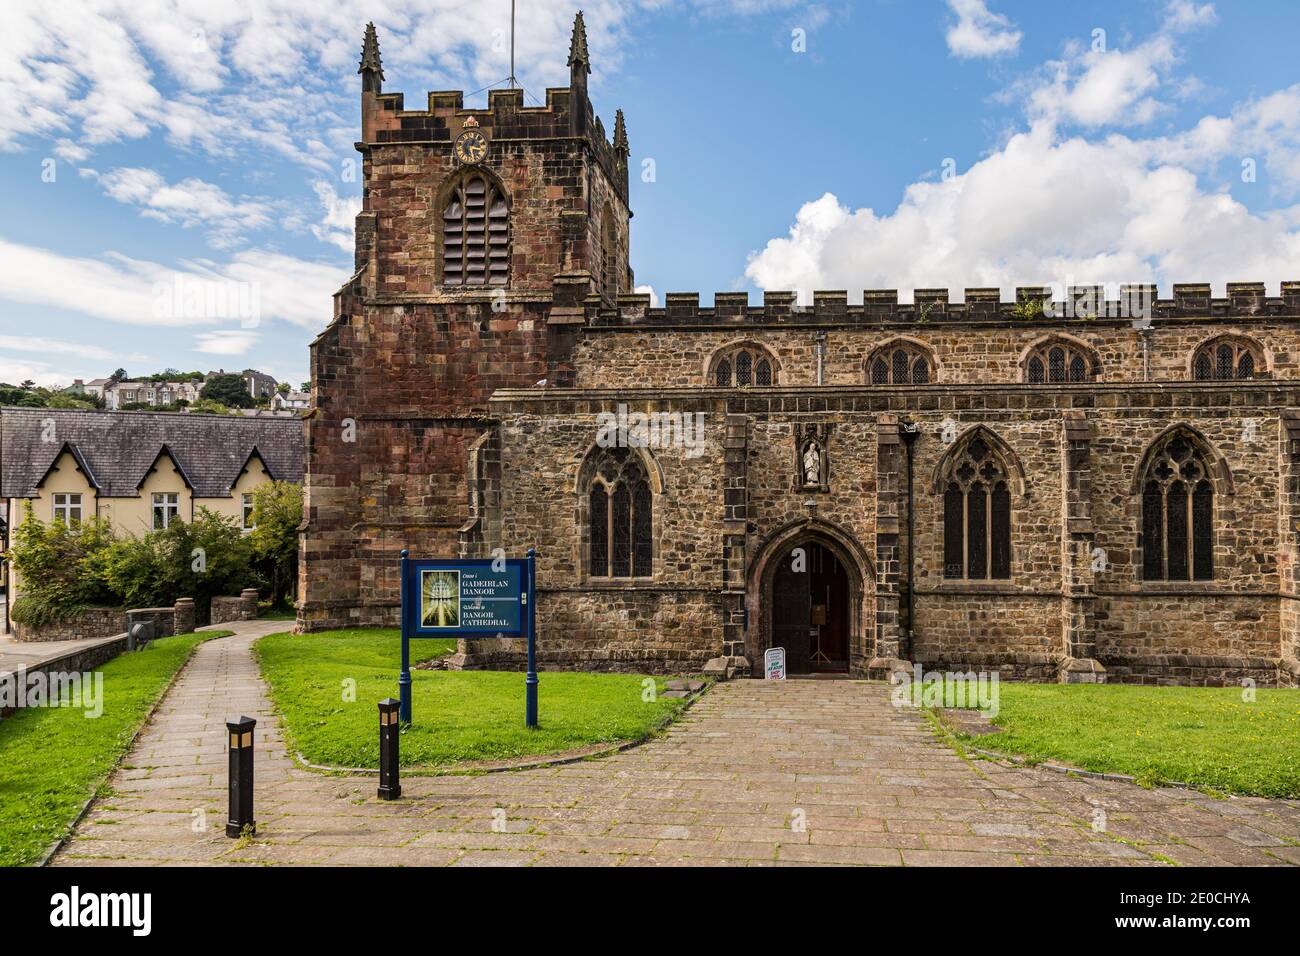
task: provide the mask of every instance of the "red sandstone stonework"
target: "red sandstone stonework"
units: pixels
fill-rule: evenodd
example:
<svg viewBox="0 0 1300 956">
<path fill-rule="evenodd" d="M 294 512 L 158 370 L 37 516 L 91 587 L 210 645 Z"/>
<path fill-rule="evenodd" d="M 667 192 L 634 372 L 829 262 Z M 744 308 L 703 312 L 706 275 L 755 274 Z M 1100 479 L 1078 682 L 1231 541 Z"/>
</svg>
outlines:
<svg viewBox="0 0 1300 956">
<path fill-rule="evenodd" d="M 1014 303 L 979 288 L 952 303 L 946 290 L 918 290 L 911 305 L 891 291 L 868 291 L 858 306 L 843 292 L 819 292 L 805 309 L 789 293 L 767 293 L 761 306 L 728 292 L 702 308 L 697 295 L 669 295 L 663 309 L 634 294 L 627 258 L 627 141 L 621 118 L 610 144 L 586 96 L 587 50 L 577 24 L 568 89 L 548 90 L 546 107 L 524 107 L 520 90 L 493 91 L 486 110 L 464 110 L 459 93 L 430 93 L 427 110 L 405 111 L 400 94 L 383 94 L 377 54 L 361 74 L 365 202 L 357 224 L 356 276 L 336 295 L 334 320 L 313 345 L 314 411 L 307 425 L 307 512 L 302 540 L 300 630 L 398 623 L 398 553 L 480 556 L 537 547 L 542 666 L 665 671 L 695 670 L 717 657 L 754 663 L 772 640 L 771 564 L 802 543 L 821 543 L 849 570 L 848 670 L 883 673 L 900 661 L 1043 680 L 1285 684 L 1300 683 L 1297 549 L 1300 532 L 1300 283 L 1285 283 L 1276 298 L 1255 283 L 1230 283 L 1226 299 L 1212 299 L 1208 285 L 1175 285 L 1172 299 L 1151 300 L 1149 287 L 1125 287 L 1113 303 L 1091 290 L 1020 290 Z M 654 487 L 652 575 L 628 580 L 591 578 L 584 466 L 595 448 L 601 413 L 703 414 L 700 445 L 638 449 Z M 1214 462 L 1213 580 L 1176 583 L 1142 580 L 1141 471 L 1152 443 L 1180 423 Z M 944 577 L 943 470 L 951 450 L 980 430 L 997 446 L 1010 474 L 1011 576 L 971 582 Z M 510 279 L 505 289 L 464 291 L 441 284 L 441 216 L 460 168 L 451 145 L 472 117 L 490 144 L 482 166 L 510 199 Z M 1193 381 L 1193 354 L 1219 335 L 1252 343 L 1255 376 L 1241 381 Z M 711 363 L 735 343 L 750 343 L 772 360 L 772 385 L 716 387 Z M 1028 357 L 1058 341 L 1088 359 L 1088 380 L 1029 385 Z M 902 343 L 929 362 L 925 384 L 871 384 L 872 354 Z M 826 481 L 814 488 L 799 485 L 796 435 L 825 434 Z M 504 641 L 462 647 L 459 666 L 520 666 L 520 648 Z M 1145 322 L 1124 310 L 1144 301 Z"/>
</svg>

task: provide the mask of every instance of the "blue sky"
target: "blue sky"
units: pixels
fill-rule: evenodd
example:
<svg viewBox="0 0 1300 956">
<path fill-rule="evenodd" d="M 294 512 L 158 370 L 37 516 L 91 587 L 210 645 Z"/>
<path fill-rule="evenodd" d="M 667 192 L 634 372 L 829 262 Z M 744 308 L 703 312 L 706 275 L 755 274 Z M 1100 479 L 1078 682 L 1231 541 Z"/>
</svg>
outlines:
<svg viewBox="0 0 1300 956">
<path fill-rule="evenodd" d="M 1300 7 L 1280 0 L 1043 3 L 1014 0 L 873 0 L 808 4 L 771 0 L 599 0 L 585 5 L 594 63 L 592 95 L 610 130 L 615 108 L 625 109 L 632 149 L 633 261 L 638 283 L 656 292 L 795 289 L 806 299 L 814 289 L 898 288 L 949 287 L 1096 283 L 1230 281 L 1300 279 L 1300 81 L 1290 47 L 1300 28 Z M 53 384 L 129 371 L 258 367 L 295 384 L 308 377 L 307 344 L 331 317 L 331 293 L 350 272 L 351 222 L 358 205 L 356 64 L 364 22 L 376 20 L 389 89 L 419 105 L 427 89 L 479 90 L 507 75 L 508 0 L 373 2 L 130 0 L 16 1 L 0 51 L 0 380 Z M 531 95 L 568 82 L 565 61 L 574 4 L 519 1 L 517 72 Z"/>
</svg>

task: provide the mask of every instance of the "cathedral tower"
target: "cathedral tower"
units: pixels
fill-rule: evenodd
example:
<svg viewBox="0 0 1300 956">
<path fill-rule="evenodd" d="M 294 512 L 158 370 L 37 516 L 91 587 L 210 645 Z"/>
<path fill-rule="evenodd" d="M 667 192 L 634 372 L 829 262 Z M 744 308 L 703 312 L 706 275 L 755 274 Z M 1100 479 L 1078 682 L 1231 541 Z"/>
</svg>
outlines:
<svg viewBox="0 0 1300 956">
<path fill-rule="evenodd" d="M 385 93 L 379 38 L 372 23 L 365 30 L 360 64 L 363 207 L 356 220 L 355 276 L 335 295 L 335 318 L 312 345 L 313 412 L 307 424 L 307 493 L 300 577 L 300 630 L 398 621 L 397 556 L 402 548 L 429 555 L 455 555 L 472 520 L 466 494 L 467 466 L 491 460 L 491 449 L 479 447 L 490 426 L 486 401 L 497 388 L 571 384 L 573 346 L 588 309 L 612 308 L 634 282 L 628 260 L 628 138 L 621 110 L 611 143 L 587 96 L 590 56 L 582 13 L 577 14 L 569 46 L 570 86 L 546 90 L 545 105 L 527 106 L 522 88 L 491 90 L 486 109 L 466 109 L 461 91 L 428 93 L 426 108 L 407 110 L 401 93 Z"/>
</svg>

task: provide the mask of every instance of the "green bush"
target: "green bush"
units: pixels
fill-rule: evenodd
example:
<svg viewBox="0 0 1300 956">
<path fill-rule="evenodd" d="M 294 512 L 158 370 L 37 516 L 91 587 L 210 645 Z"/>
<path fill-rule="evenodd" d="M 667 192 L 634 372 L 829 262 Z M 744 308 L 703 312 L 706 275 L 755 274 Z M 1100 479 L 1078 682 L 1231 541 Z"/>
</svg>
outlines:
<svg viewBox="0 0 1300 956">
<path fill-rule="evenodd" d="M 46 524 L 35 517 L 30 502 L 24 502 L 24 521 L 16 530 L 9 557 L 22 582 L 23 595 L 14 602 L 11 617 L 20 624 L 35 627 L 66 620 L 90 606 L 116 604 L 115 597 L 105 578 L 103 558 L 116 539 L 111 527 L 99 518 L 91 518 L 69 526 L 59 519 Z"/>
<path fill-rule="evenodd" d="M 168 606 L 181 596 L 193 597 L 200 620 L 207 617 L 212 597 L 237 593 L 251 583 L 252 546 L 234 520 L 201 507 L 194 522 L 173 521 L 166 529 L 154 530 L 140 538 L 124 538 L 113 542 L 103 559 L 108 587 L 128 606 Z"/>
<path fill-rule="evenodd" d="M 181 597 L 193 597 L 200 620 L 207 618 L 213 596 L 236 594 L 255 581 L 252 540 L 241 531 L 236 521 L 200 507 L 194 522 L 173 521 L 166 529 L 154 530 L 141 537 L 116 537 L 108 523 L 94 517 L 67 527 L 61 520 L 48 523 L 36 519 L 27 503 L 24 519 L 17 531 L 10 556 L 21 579 L 21 595 L 13 604 L 12 619 L 25 626 L 39 626 L 69 619 L 90 606 L 140 607 L 145 606 L 169 606 Z"/>
</svg>

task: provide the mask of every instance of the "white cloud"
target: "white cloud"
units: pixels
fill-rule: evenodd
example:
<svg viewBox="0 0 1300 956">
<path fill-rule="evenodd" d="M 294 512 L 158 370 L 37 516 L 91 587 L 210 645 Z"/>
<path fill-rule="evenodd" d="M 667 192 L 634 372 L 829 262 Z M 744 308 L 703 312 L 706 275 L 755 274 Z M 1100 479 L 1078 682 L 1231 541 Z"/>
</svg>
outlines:
<svg viewBox="0 0 1300 956">
<path fill-rule="evenodd" d="M 216 355 L 232 356 L 246 354 L 260 339 L 257 333 L 239 330 L 225 330 L 221 331 L 200 333 L 196 335 L 194 349 L 199 352 Z"/>
<path fill-rule="evenodd" d="M 365 22 L 375 19 L 391 88 L 404 88 L 418 101 L 423 89 L 442 89 L 467 79 L 475 88 L 502 81 L 510 71 L 501 4 L 442 0 L 374 3 L 370 0 L 228 0 L 222 3 L 197 3 L 190 0 L 25 0 L 7 5 L 0 43 L 0 149 L 16 149 L 30 138 L 55 134 L 87 146 L 142 137 L 161 128 L 177 146 L 197 145 L 221 156 L 241 147 L 272 149 L 314 168 L 323 168 L 321 155 L 300 144 L 321 143 L 324 149 L 345 150 L 355 137 L 356 66 Z M 538 98 L 563 79 L 574 7 L 568 4 L 520 4 L 515 56 L 523 84 Z M 595 0 L 586 4 L 589 41 L 597 73 L 616 68 L 628 18 L 642 7 L 657 7 L 656 0 Z"/>
<path fill-rule="evenodd" d="M 71 310 L 83 315 L 129 325 L 179 327 L 237 322 L 247 325 L 279 320 L 312 330 L 322 329 L 332 317 L 332 295 L 349 276 L 348 270 L 263 249 L 241 250 L 225 263 L 187 259 L 175 267 L 110 253 L 99 259 L 68 256 L 46 249 L 23 245 L 0 238 L 0 299 Z"/>
<path fill-rule="evenodd" d="M 1005 147 L 949 181 L 912 184 L 893 213 L 849 209 L 829 193 L 802 206 L 788 236 L 774 239 L 751 256 L 745 274 L 763 289 L 838 289 L 997 286 L 1010 296 L 1017 285 L 1212 281 L 1220 291 L 1228 280 L 1277 282 L 1300 277 L 1300 206 L 1255 215 L 1226 193 L 1202 189 L 1194 172 L 1166 161 L 1160 141 L 1112 136 L 1102 142 L 1058 138 L 1050 124 L 1042 124 L 1011 138 Z"/>
<path fill-rule="evenodd" d="M 1175 35 L 1211 25 L 1217 18 L 1212 4 L 1198 5 L 1186 0 L 1171 0 L 1159 29 L 1151 38 L 1127 50 L 1111 49 L 1108 35 L 1100 28 L 1087 46 L 1076 42 L 1067 43 L 1063 57 L 1046 64 L 1039 76 L 1018 87 L 1014 93 L 1027 93 L 1027 111 L 1032 119 L 1071 123 L 1087 127 L 1147 124 L 1168 107 L 1159 95 L 1167 86 L 1175 97 L 1186 98 L 1202 86 L 1195 77 L 1174 77 L 1174 69 L 1179 61 Z"/>
<path fill-rule="evenodd" d="M 141 215 L 163 222 L 189 228 L 200 226 L 207 230 L 210 243 L 217 248 L 230 248 L 242 243 L 244 233 L 265 228 L 272 223 L 270 204 L 247 198 L 233 199 L 220 187 L 194 177 L 170 184 L 155 170 L 144 168 L 116 168 L 102 174 L 89 169 L 82 172 L 99 180 L 107 195 L 119 202 L 141 207 Z"/>
<path fill-rule="evenodd" d="M 122 356 L 120 352 L 79 342 L 75 343 L 63 340 L 30 336 L 0 335 L 0 350 L 43 353 L 57 353 L 74 352 L 82 358 L 107 361 L 117 359 Z M 144 357 L 137 354 L 123 357 L 129 361 L 143 361 Z"/>
<path fill-rule="evenodd" d="M 83 163 L 91 154 L 91 150 L 83 145 L 74 142 L 65 138 L 60 138 L 54 148 L 54 154 L 59 158 L 74 164 Z"/>
<path fill-rule="evenodd" d="M 1183 32 L 1210 26 L 1217 22 L 1217 13 L 1212 3 L 1199 4 L 1189 0 L 1170 0 L 1166 8 L 1165 28 L 1174 31 Z"/>
<path fill-rule="evenodd" d="M 994 13 L 988 9 L 986 0 L 947 0 L 949 6 L 957 16 L 956 22 L 951 24 L 946 34 L 947 45 L 953 55 L 963 58 L 989 58 L 1017 53 L 1022 35 L 1006 16 Z"/>
<path fill-rule="evenodd" d="M 37 386 L 49 388 L 68 385 L 77 377 L 84 377 L 62 369 L 56 369 L 44 362 L 25 359 L 19 359 L 0 354 L 0 382 L 16 385 L 28 380 L 33 381 Z"/>
<path fill-rule="evenodd" d="M 650 308 L 658 308 L 660 305 L 659 299 L 652 285 L 638 285 L 633 290 L 635 294 L 642 295 L 646 295 L 650 296 Z"/>
<path fill-rule="evenodd" d="M 1156 35 L 1126 52 L 1070 47 L 1066 59 L 1049 65 L 1048 78 L 1012 90 L 1025 97 L 1030 126 L 966 171 L 943 182 L 925 181 L 910 185 L 893 211 L 848 208 L 831 192 L 802 205 L 787 236 L 773 239 L 750 256 L 745 275 L 763 289 L 794 289 L 806 297 L 814 289 L 835 289 L 947 287 L 958 297 L 965 287 L 996 286 L 1009 298 L 1017 285 L 1055 285 L 1209 281 L 1221 294 L 1227 281 L 1264 281 L 1275 293 L 1280 281 L 1300 279 L 1300 204 L 1254 213 L 1229 193 L 1244 152 L 1254 151 L 1275 192 L 1300 195 L 1300 84 L 1240 105 L 1227 117 L 1208 116 L 1186 130 L 1162 137 L 1134 138 L 1114 133 L 1099 139 L 1065 132 L 1072 125 L 1088 129 L 1147 120 L 1163 107 L 1157 96 L 1165 86 L 1178 83 L 1175 34 L 1214 23 L 1213 7 L 1174 1 Z"/>
<path fill-rule="evenodd" d="M 361 196 L 339 197 L 331 184 L 325 181 L 317 181 L 312 186 L 325 210 L 322 222 L 311 226 L 311 231 L 318 240 L 335 245 L 345 253 L 351 254 L 354 249 L 354 234 L 355 218 L 362 208 Z"/>
<path fill-rule="evenodd" d="M 1153 95 L 1165 81 L 1177 58 L 1171 37 L 1161 34 L 1129 51 L 1090 48 L 1085 50 L 1076 43 L 1068 47 L 1065 57 L 1046 66 L 1047 80 L 1036 87 L 1029 96 L 1028 111 L 1032 118 L 1069 122 L 1091 127 L 1116 124 L 1140 124 L 1149 122 L 1164 106 Z"/>
</svg>

